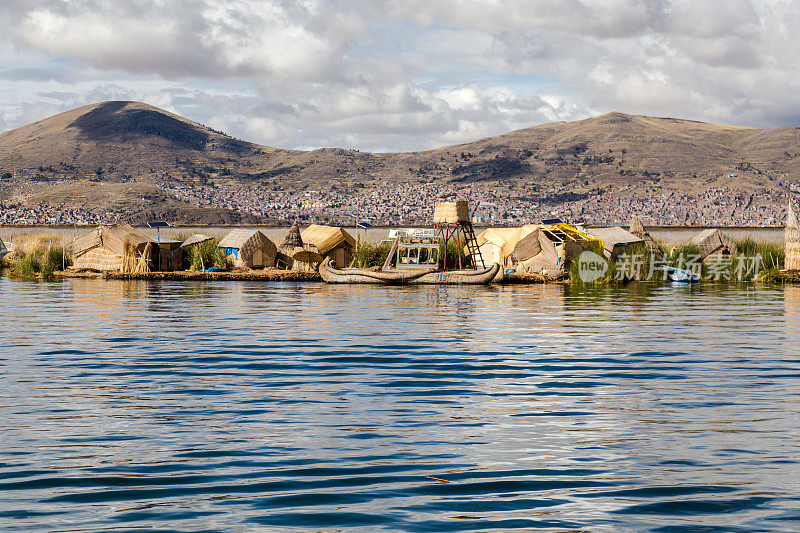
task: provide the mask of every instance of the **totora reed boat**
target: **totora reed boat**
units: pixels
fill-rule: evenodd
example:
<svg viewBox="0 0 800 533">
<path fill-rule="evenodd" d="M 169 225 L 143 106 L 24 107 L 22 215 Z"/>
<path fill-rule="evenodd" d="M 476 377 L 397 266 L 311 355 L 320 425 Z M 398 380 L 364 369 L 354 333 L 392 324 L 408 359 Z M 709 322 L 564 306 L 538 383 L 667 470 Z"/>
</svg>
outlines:
<svg viewBox="0 0 800 533">
<path fill-rule="evenodd" d="M 400 285 L 407 284 L 427 274 L 436 272 L 432 269 L 417 271 L 396 271 L 386 272 L 365 268 L 338 268 L 331 262 L 330 258 L 326 258 L 319 266 L 319 272 L 324 282 L 331 283 L 350 283 L 357 284 L 362 283 Z"/>
<path fill-rule="evenodd" d="M 328 258 L 320 264 L 319 271 L 323 281 L 330 283 L 362 283 L 403 285 L 410 284 L 487 284 L 502 277 L 501 265 L 495 263 L 487 267 L 477 244 L 466 201 L 436 202 L 432 229 L 399 229 L 390 231 L 388 242 L 392 242 L 392 246 L 381 268 L 339 268 Z M 448 245 L 456 251 L 457 270 L 447 270 Z"/>
<path fill-rule="evenodd" d="M 420 284 L 486 284 L 492 281 L 497 274 L 500 267 L 496 263 L 484 269 L 474 270 L 441 271 L 434 269 L 411 271 L 393 271 L 385 272 L 363 268 L 348 268 L 338 269 L 327 257 L 319 268 L 320 275 L 326 283 L 375 284 L 403 285 Z"/>
</svg>

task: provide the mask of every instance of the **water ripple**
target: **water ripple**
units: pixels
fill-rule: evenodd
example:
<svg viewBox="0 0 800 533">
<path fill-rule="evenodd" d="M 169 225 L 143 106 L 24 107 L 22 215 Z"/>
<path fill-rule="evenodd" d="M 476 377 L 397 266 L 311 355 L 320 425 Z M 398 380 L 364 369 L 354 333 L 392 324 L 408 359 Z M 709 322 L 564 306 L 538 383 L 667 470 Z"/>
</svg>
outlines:
<svg viewBox="0 0 800 533">
<path fill-rule="evenodd" d="M 0 530 L 282 531 L 286 530 L 425 531 L 513 530 L 672 531 L 797 531 L 800 478 L 800 288 L 722 285 L 682 289 L 637 284 L 621 289 L 554 286 L 401 288 L 249 283 L 160 283 L 81 280 L 51 283 L 21 282 L 0 278 L 4 348 L 0 353 L 0 415 L 4 423 L 0 451 Z"/>
</svg>

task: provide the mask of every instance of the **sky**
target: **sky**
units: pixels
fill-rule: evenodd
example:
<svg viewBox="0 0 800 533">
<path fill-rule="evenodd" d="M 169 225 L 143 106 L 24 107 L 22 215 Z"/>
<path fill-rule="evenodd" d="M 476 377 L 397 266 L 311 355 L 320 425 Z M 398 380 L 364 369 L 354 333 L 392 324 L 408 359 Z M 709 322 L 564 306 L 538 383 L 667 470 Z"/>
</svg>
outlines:
<svg viewBox="0 0 800 533">
<path fill-rule="evenodd" d="M 547 122 L 579 120 L 612 111 L 762 127 L 800 126 L 800 10 L 790 1 L 728 0 L 724 2 L 691 0 L 387 0 L 0 0 L 0 131 L 6 131 L 85 104 L 109 100 L 133 100 L 147 102 L 242 139 L 275 147 L 305 149 L 336 147 L 373 151 L 404 151 L 434 148 L 499 134 Z"/>
</svg>

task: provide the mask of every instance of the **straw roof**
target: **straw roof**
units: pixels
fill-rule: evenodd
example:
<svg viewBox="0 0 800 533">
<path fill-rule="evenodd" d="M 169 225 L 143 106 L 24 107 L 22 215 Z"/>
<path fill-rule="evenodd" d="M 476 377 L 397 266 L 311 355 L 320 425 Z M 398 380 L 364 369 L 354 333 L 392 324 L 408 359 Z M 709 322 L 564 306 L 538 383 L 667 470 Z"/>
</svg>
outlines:
<svg viewBox="0 0 800 533">
<path fill-rule="evenodd" d="M 634 214 L 631 220 L 630 228 L 629 229 L 630 233 L 642 239 L 646 244 L 650 252 L 657 253 L 663 253 L 660 247 L 645 229 L 638 214 Z"/>
<path fill-rule="evenodd" d="M 153 241 L 150 237 L 128 225 L 99 226 L 77 237 L 71 242 L 69 247 L 74 256 L 74 264 L 75 268 L 105 271 L 120 270 L 124 272 L 149 272 Z"/>
<path fill-rule="evenodd" d="M 72 242 L 68 246 L 69 250 L 74 254 L 77 255 L 85 253 L 94 248 L 102 246 L 101 226 L 98 227 L 93 229 L 74 238 Z"/>
<path fill-rule="evenodd" d="M 528 235 L 533 232 L 538 232 L 539 228 L 537 225 L 524 225 L 524 226 L 517 228 L 515 232 L 502 244 L 500 253 L 503 259 L 504 260 L 512 255 L 519 241 Z"/>
<path fill-rule="evenodd" d="M 606 255 L 611 255 L 615 246 L 643 242 L 645 240 L 632 233 L 627 231 L 620 227 L 609 227 L 607 228 L 596 228 L 591 230 L 591 235 L 600 239 L 604 244 Z"/>
<path fill-rule="evenodd" d="M 323 261 L 323 257 L 319 254 L 308 250 L 299 249 L 291 256 L 293 260 L 302 262 L 307 263 L 320 263 Z"/>
<path fill-rule="evenodd" d="M 181 248 L 185 248 L 191 246 L 205 242 L 213 239 L 214 238 L 203 234 L 195 233 L 180 245 Z"/>
<path fill-rule="evenodd" d="M 301 241 L 315 247 L 320 254 L 324 255 L 343 244 L 347 244 L 351 247 L 355 247 L 356 243 L 355 239 L 340 227 L 323 226 L 314 224 L 305 229 L 301 234 Z"/>
<path fill-rule="evenodd" d="M 281 248 L 288 247 L 303 247 L 303 242 L 297 222 L 295 221 L 291 227 L 286 237 L 281 246 Z"/>
<path fill-rule="evenodd" d="M 476 237 L 477 246 L 482 246 L 488 242 L 502 248 L 503 245 L 514 237 L 518 232 L 520 228 L 487 228 Z"/>
<path fill-rule="evenodd" d="M 492 262 L 497 262 L 502 265 L 505 264 L 507 258 L 512 257 L 517 247 L 521 241 L 532 234 L 539 233 L 539 225 L 524 225 L 524 226 L 513 228 L 489 228 L 480 233 L 476 238 L 476 242 L 481 251 L 484 261 L 488 264 Z M 523 255 L 527 257 L 531 257 L 530 252 L 534 250 L 525 250 L 525 246 L 532 247 L 537 247 L 536 238 L 533 237 L 520 247 L 518 255 Z M 534 255 L 540 251 L 535 250 Z"/>
<path fill-rule="evenodd" d="M 261 232 L 257 230 L 238 229 L 234 229 L 219 242 L 218 248 L 231 248 L 239 250 L 239 256 L 242 258 L 250 257 L 257 249 L 261 248 L 267 251 L 269 256 L 274 259 L 277 249 L 273 242 L 269 239 Z"/>
<path fill-rule="evenodd" d="M 564 269 L 563 268 L 563 263 L 559 264 L 559 255 L 554 243 L 542 232 L 538 231 L 538 240 L 541 251 L 528 259 L 523 260 L 518 263 L 522 266 L 523 271 L 535 273 L 539 273 L 546 270 L 552 274 Z"/>
<path fill-rule="evenodd" d="M 718 229 L 714 228 L 710 228 L 700 232 L 689 242 L 697 247 L 702 260 L 713 254 L 727 250 L 730 255 L 735 255 L 737 251 L 737 247 L 730 237 L 725 234 Z"/>
<path fill-rule="evenodd" d="M 123 256 L 126 251 L 126 242 L 132 249 L 140 251 L 145 244 L 154 242 L 150 237 L 126 224 L 111 226 L 99 226 L 77 237 L 71 242 L 69 248 L 75 256 L 83 254 L 96 247 L 102 247 L 118 255 Z"/>
<path fill-rule="evenodd" d="M 520 239 L 514 245 L 513 250 L 509 256 L 514 262 L 524 261 L 537 255 L 543 250 L 540 241 L 540 232 L 538 226 L 537 228 Z"/>
</svg>

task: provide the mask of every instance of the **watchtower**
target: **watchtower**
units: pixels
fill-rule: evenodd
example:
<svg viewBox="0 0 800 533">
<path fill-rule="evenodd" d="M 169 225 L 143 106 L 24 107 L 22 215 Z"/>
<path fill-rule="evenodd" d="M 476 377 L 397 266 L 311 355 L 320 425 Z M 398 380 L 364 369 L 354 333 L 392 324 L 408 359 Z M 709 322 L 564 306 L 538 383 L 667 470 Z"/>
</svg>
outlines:
<svg viewBox="0 0 800 533">
<path fill-rule="evenodd" d="M 442 268 L 447 269 L 447 246 L 449 242 L 454 242 L 457 252 L 458 268 L 463 269 L 461 236 L 464 240 L 463 253 L 471 258 L 472 269 L 477 270 L 479 263 L 481 268 L 486 268 L 483 260 L 469 215 L 468 201 L 459 200 L 454 202 L 436 202 L 433 219 L 435 234 L 444 245 L 444 251 L 442 259 Z"/>
</svg>

